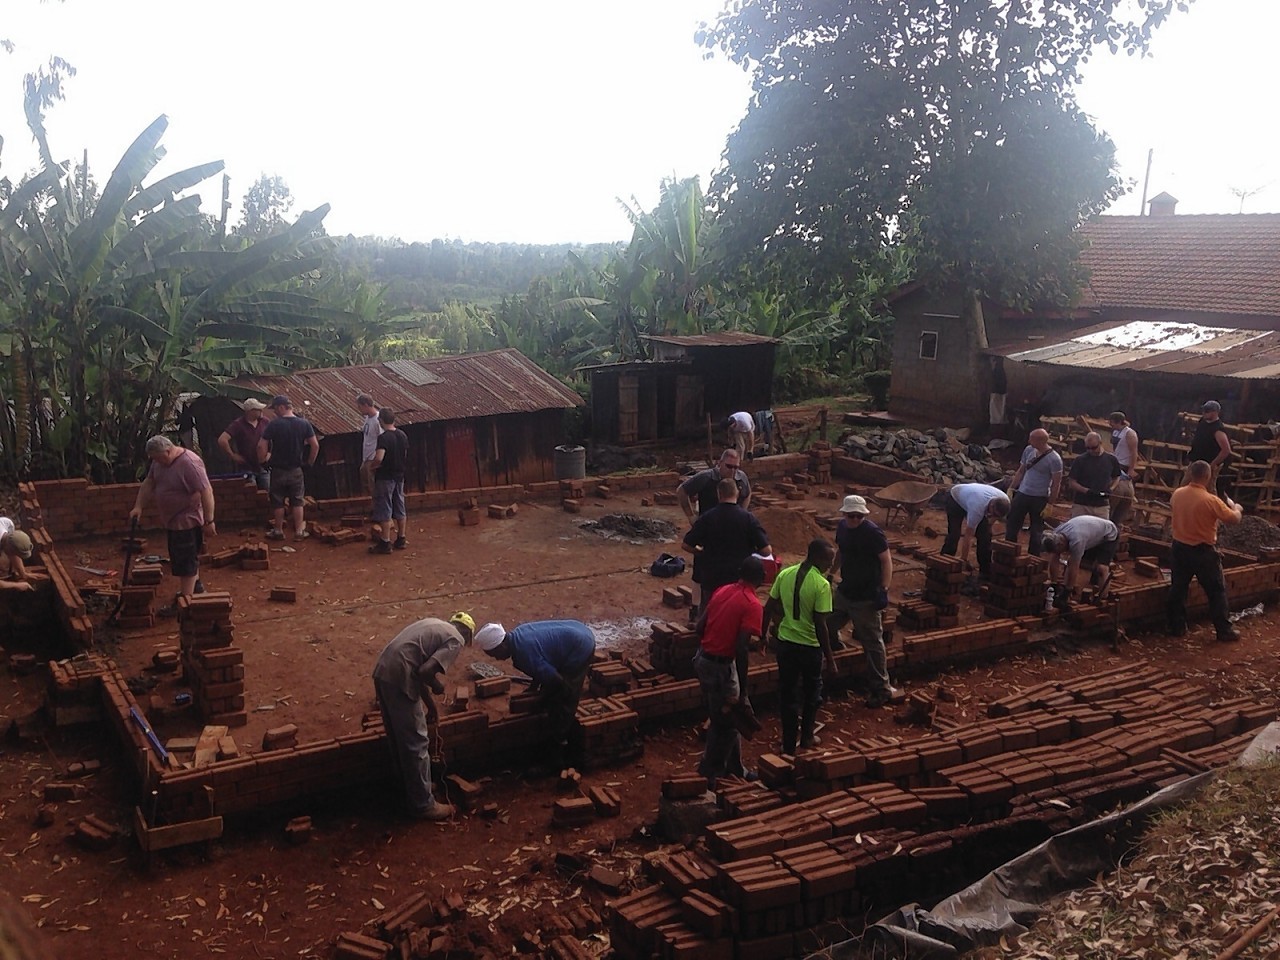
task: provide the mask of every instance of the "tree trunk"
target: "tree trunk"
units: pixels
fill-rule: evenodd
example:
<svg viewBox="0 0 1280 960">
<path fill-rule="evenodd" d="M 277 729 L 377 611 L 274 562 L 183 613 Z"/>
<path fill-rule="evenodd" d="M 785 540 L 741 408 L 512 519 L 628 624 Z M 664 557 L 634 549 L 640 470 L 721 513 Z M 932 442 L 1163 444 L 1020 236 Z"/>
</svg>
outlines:
<svg viewBox="0 0 1280 960">
<path fill-rule="evenodd" d="M 968 374 L 973 385 L 974 407 L 974 423 L 980 427 L 986 427 L 988 420 L 988 403 L 991 384 L 989 362 L 984 352 L 989 346 L 981 297 L 976 291 L 968 290 L 963 293 L 960 321 L 964 324 Z"/>
</svg>

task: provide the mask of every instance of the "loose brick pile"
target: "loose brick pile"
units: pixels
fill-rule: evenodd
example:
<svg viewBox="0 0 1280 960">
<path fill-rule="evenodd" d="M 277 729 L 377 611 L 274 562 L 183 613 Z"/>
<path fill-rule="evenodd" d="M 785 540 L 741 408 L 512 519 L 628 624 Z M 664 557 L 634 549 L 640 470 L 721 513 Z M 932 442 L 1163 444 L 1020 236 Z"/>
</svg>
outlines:
<svg viewBox="0 0 1280 960">
<path fill-rule="evenodd" d="M 794 758 L 762 757 L 762 783 L 733 782 L 719 791 L 720 805 L 731 818 L 706 828 L 711 863 L 689 850 L 665 851 L 650 858 L 652 885 L 613 903 L 612 946 L 620 957 L 645 957 L 696 948 L 701 956 L 779 958 L 803 955 L 847 934 L 849 919 L 887 909 L 907 896 L 919 899 L 970 882 L 1010 856 L 1117 803 L 1130 802 L 1166 784 L 1234 757 L 1257 729 L 1274 718 L 1275 710 L 1242 697 L 1212 703 L 1209 692 L 1151 669 L 1124 667 L 1075 682 L 1048 683 L 992 704 L 993 718 L 900 743 L 871 738 L 845 750 L 809 750 Z"/>
<path fill-rule="evenodd" d="M 639 729 L 639 716 L 622 698 L 606 697 L 597 699 L 586 699 L 580 702 L 576 715 L 581 731 L 585 769 L 594 769 L 634 759 L 642 753 L 643 745 Z"/>
<path fill-rule="evenodd" d="M 232 645 L 235 629 L 231 621 L 232 603 L 230 593 L 218 592 L 180 598 L 178 604 L 182 663 L 185 677 L 198 710 L 207 723 L 235 727 L 246 726 L 243 650 Z"/>
<path fill-rule="evenodd" d="M 651 627 L 651 640 L 649 648 L 649 659 L 655 669 L 681 680 L 688 680 L 694 676 L 692 660 L 699 647 L 700 640 L 691 627 L 672 622 L 654 622 Z"/>
<path fill-rule="evenodd" d="M 1023 553 L 1020 544 L 997 538 L 992 545 L 991 577 L 987 595 L 986 615 L 990 617 L 1005 617 L 1043 613 L 1048 571 L 1047 563 L 1039 557 Z"/>
</svg>

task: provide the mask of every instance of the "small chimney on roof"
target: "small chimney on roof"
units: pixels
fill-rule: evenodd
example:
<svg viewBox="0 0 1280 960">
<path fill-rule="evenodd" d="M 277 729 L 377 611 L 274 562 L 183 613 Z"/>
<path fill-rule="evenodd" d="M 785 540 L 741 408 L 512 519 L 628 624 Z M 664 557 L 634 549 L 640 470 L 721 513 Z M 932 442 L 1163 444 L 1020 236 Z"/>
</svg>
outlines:
<svg viewBox="0 0 1280 960">
<path fill-rule="evenodd" d="M 1149 210 L 1149 216 L 1155 217 L 1160 216 L 1174 216 L 1176 206 L 1179 200 L 1166 192 L 1162 192 L 1154 197 L 1148 202 Z"/>
</svg>

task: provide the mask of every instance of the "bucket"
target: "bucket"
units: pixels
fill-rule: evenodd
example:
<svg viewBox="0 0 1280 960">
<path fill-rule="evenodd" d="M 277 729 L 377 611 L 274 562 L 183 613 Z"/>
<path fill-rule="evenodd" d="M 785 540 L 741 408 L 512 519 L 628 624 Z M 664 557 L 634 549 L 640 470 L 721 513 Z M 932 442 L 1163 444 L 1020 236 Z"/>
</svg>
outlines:
<svg viewBox="0 0 1280 960">
<path fill-rule="evenodd" d="M 572 445 L 560 445 L 554 449 L 554 471 L 556 480 L 569 480 L 584 479 L 586 475 L 585 468 L 585 447 Z"/>
</svg>

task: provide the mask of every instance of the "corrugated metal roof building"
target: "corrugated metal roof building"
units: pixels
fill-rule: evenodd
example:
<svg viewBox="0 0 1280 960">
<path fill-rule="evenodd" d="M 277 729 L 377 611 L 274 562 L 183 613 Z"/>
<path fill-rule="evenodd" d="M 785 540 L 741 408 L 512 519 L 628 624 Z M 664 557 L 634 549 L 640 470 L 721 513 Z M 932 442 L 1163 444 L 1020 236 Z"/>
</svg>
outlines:
<svg viewBox="0 0 1280 960">
<path fill-rule="evenodd" d="M 629 444 L 665 439 L 705 436 L 707 415 L 715 422 L 737 411 L 755 412 L 772 406 L 772 385 L 777 339 L 733 330 L 686 336 L 647 336 L 653 359 L 582 368 L 590 376 L 593 438 L 606 442 Z"/>
<path fill-rule="evenodd" d="M 554 479 L 554 447 L 564 441 L 564 413 L 584 403 L 577 394 L 513 348 L 483 353 L 299 371 L 282 376 L 239 376 L 230 384 L 259 395 L 266 403 L 275 395 L 288 395 L 297 413 L 310 421 L 321 438 L 321 455 L 308 483 L 308 492 L 319 497 L 358 495 L 362 418 L 355 404 L 356 395 L 368 393 L 378 406 L 392 408 L 410 443 L 406 489 L 418 491 L 537 482 Z M 224 397 L 203 397 L 192 404 L 206 461 L 213 472 L 232 472 L 232 466 L 217 447 L 216 438 L 239 413 L 238 404 Z"/>
<path fill-rule="evenodd" d="M 1132 416 L 1149 399 L 1151 417 L 1210 397 L 1223 403 L 1226 419 L 1265 420 L 1275 415 L 1280 309 L 1280 214 L 1100 216 L 1079 227 L 1085 245 L 1080 259 L 1090 279 L 1072 309 L 1026 313 L 987 300 L 982 303 L 989 349 L 982 349 L 961 319 L 961 292 L 914 285 L 898 292 L 891 303 L 895 319 L 890 411 L 910 419 L 959 425 L 983 422 L 992 378 L 988 354 L 1006 356 L 1010 406 L 1040 407 L 1051 413 L 1104 413 L 1121 408 Z"/>
</svg>

